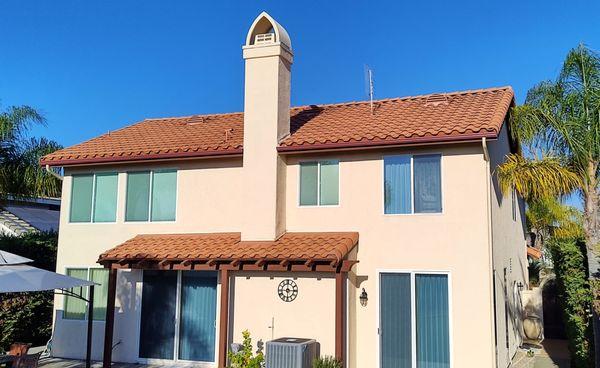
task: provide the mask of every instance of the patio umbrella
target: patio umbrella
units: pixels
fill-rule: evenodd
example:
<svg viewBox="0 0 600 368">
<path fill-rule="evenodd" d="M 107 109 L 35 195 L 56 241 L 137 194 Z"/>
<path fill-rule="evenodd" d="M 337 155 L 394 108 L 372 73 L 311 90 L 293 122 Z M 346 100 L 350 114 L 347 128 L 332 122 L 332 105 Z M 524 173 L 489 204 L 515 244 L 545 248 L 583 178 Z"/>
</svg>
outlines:
<svg viewBox="0 0 600 368">
<path fill-rule="evenodd" d="M 33 262 L 33 260 L 4 251 L 0 251 L 0 293 L 41 291 L 54 290 L 61 290 L 57 293 L 77 298 L 88 302 L 88 323 L 87 340 L 86 367 L 89 368 L 91 364 L 91 344 L 93 313 L 93 304 L 94 286 L 99 284 L 90 281 L 75 278 L 27 265 L 25 263 Z M 89 300 L 67 289 L 85 286 L 89 286 Z"/>
<path fill-rule="evenodd" d="M 20 264 L 33 262 L 33 260 L 23 257 L 7 252 L 0 250 L 0 266 Z"/>
<path fill-rule="evenodd" d="M 60 289 L 69 289 L 75 287 L 96 285 L 95 283 L 85 280 L 79 279 L 45 270 L 24 264 L 17 264 L 15 265 L 0 265 L 0 293 L 13 292 L 19 292 L 40 291 Z"/>
</svg>

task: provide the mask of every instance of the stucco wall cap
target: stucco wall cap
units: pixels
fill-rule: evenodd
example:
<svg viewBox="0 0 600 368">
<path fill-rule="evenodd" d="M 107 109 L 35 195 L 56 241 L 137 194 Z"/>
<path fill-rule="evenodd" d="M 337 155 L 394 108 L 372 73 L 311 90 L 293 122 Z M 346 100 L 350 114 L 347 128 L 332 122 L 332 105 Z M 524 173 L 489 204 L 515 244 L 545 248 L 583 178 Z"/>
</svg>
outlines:
<svg viewBox="0 0 600 368">
<path fill-rule="evenodd" d="M 266 26 L 266 21 L 272 27 L 275 33 L 276 42 L 278 42 L 282 45 L 286 47 L 290 51 L 292 50 L 291 41 L 289 35 L 285 29 L 267 13 L 263 11 L 254 21 L 251 26 L 247 34 L 245 46 L 249 46 L 253 45 L 253 39 L 256 34 L 266 33 L 269 27 Z"/>
</svg>

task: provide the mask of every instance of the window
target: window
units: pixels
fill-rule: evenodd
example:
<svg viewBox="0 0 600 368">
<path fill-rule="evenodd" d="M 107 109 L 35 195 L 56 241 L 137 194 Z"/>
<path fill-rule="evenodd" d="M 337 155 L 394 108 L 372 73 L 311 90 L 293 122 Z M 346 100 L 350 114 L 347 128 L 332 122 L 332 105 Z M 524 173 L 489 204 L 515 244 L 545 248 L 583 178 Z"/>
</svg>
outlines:
<svg viewBox="0 0 600 368">
<path fill-rule="evenodd" d="M 117 192 L 118 177 L 116 173 L 97 173 L 99 174 L 75 175 L 72 178 L 72 186 L 70 216 L 70 222 L 116 222 Z"/>
<path fill-rule="evenodd" d="M 431 155 L 413 155 L 390 156 L 384 158 L 384 214 L 434 213 L 438 213 L 442 211 L 441 194 L 441 154 Z"/>
<path fill-rule="evenodd" d="M 69 276 L 94 282 L 98 284 L 94 286 L 94 295 L 93 320 L 105 320 L 106 312 L 108 280 L 108 270 L 103 268 L 67 268 L 65 273 Z M 71 296 L 65 296 L 63 318 L 67 319 L 82 320 L 87 319 L 87 314 L 88 310 L 86 302 Z M 89 287 L 77 287 L 69 289 L 70 291 L 84 298 L 88 298 Z"/>
<path fill-rule="evenodd" d="M 450 323 L 449 300 L 449 283 L 447 274 L 408 273 L 381 273 L 380 278 L 380 356 L 382 367 L 398 367 L 407 368 L 430 367 L 448 368 L 450 364 Z"/>
<path fill-rule="evenodd" d="M 162 171 L 128 172 L 126 202 L 126 221 L 174 221 L 176 213 L 177 170 L 160 170 Z"/>
<path fill-rule="evenodd" d="M 300 163 L 300 206 L 314 206 L 318 205 L 322 206 L 339 204 L 339 162 L 330 160 L 324 161 L 306 162 Z"/>
</svg>

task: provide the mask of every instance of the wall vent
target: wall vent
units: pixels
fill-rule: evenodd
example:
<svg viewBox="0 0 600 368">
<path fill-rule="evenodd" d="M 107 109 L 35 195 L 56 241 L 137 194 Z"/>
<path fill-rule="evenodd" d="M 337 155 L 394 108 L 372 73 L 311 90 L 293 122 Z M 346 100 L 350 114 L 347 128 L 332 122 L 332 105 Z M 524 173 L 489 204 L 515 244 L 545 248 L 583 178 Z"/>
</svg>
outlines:
<svg viewBox="0 0 600 368">
<path fill-rule="evenodd" d="M 271 43 L 275 43 L 275 34 L 273 33 L 267 33 L 263 34 L 257 34 L 255 37 L 255 45 Z"/>
</svg>

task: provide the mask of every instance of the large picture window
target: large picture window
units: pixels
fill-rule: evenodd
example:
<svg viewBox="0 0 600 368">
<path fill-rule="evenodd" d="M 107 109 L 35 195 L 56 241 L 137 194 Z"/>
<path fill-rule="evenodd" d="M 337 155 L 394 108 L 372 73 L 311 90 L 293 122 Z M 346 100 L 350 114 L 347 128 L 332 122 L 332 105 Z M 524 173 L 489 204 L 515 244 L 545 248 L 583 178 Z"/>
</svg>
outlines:
<svg viewBox="0 0 600 368">
<path fill-rule="evenodd" d="M 300 163 L 300 195 L 299 202 L 301 206 L 314 206 L 339 205 L 339 162 L 331 160 L 324 161 L 304 162 Z"/>
<path fill-rule="evenodd" d="M 441 176 L 441 155 L 437 154 L 430 155 L 413 155 L 389 156 L 384 158 L 384 214 L 435 213 L 440 213 L 442 209 Z"/>
<path fill-rule="evenodd" d="M 118 177 L 117 173 L 95 173 L 97 174 L 77 175 L 73 175 L 72 180 L 72 186 L 70 212 L 70 222 L 116 222 L 117 195 Z"/>
<path fill-rule="evenodd" d="M 161 170 L 157 171 L 131 172 L 127 174 L 126 212 L 125 215 L 126 221 L 174 221 L 176 216 L 177 170 Z"/>
<path fill-rule="evenodd" d="M 108 291 L 108 270 L 103 268 L 67 268 L 65 273 L 69 276 L 94 282 L 98 284 L 94 286 L 94 293 L 93 320 L 105 320 Z M 68 319 L 83 320 L 87 319 L 87 303 L 84 301 L 71 296 L 65 296 L 63 318 Z M 77 287 L 69 289 L 70 291 L 84 298 L 88 299 L 89 287 Z"/>
<path fill-rule="evenodd" d="M 449 279 L 447 274 L 409 273 L 380 273 L 380 359 L 382 368 L 450 368 L 450 319 L 449 296 Z"/>
</svg>

